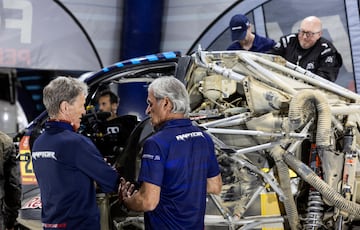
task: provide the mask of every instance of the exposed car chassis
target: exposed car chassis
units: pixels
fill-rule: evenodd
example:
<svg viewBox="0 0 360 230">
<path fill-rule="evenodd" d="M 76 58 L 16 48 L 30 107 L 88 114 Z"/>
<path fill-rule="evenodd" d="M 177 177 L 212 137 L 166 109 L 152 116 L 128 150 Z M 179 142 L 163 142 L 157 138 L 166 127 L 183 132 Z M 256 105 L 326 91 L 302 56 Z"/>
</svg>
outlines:
<svg viewBox="0 0 360 230">
<path fill-rule="evenodd" d="M 144 66 L 98 78 L 105 71 L 94 74 L 90 79 L 91 91 L 87 101 L 89 105 L 93 104 L 98 85 L 117 84 L 132 81 L 150 82 L 153 78 L 173 74 L 184 82 L 190 95 L 192 112 L 190 117 L 213 137 L 224 184 L 221 196 L 209 195 L 205 223 L 207 229 L 344 229 L 356 225 L 360 217 L 360 207 L 358 203 L 360 199 L 358 168 L 359 149 L 360 95 L 337 85 L 286 61 L 280 57 L 244 51 L 219 51 L 209 52 L 200 50 L 188 57 L 172 56 L 173 63 L 160 62 L 159 66 Z M 99 204 L 102 215 L 102 229 L 126 229 L 130 227 L 143 228 L 143 219 L 141 213 L 128 212 L 116 203 L 116 195 L 106 195 Z M 125 172 L 130 172 L 127 178 L 136 180 L 141 143 L 152 132 L 145 118 L 133 131 L 128 145 L 124 147 L 113 165 Z M 167 68 L 166 74 L 148 74 L 153 70 L 160 71 L 161 66 Z M 141 72 L 142 78 L 131 78 Z M 86 133 L 92 139 L 92 134 Z M 118 208 L 122 211 L 112 211 Z"/>
</svg>

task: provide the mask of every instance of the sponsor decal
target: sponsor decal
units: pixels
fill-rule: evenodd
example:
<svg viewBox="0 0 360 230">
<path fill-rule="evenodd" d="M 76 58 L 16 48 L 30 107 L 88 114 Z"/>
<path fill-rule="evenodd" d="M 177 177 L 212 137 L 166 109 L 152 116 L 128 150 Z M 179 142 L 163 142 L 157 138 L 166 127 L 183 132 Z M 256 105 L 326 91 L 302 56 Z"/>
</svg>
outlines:
<svg viewBox="0 0 360 230">
<path fill-rule="evenodd" d="M 36 178 L 33 169 L 29 141 L 30 137 L 28 136 L 24 136 L 21 140 L 19 146 L 19 156 L 20 166 L 21 180 L 23 185 L 37 184 Z"/>
<path fill-rule="evenodd" d="M 115 134 L 120 132 L 120 131 L 119 127 L 115 126 L 111 126 L 113 127 L 107 127 L 107 134 Z"/>
<path fill-rule="evenodd" d="M 37 197 L 34 197 L 25 203 L 22 207 L 22 209 L 41 209 L 42 207 L 41 199 L 40 196 L 35 196 Z"/>
</svg>

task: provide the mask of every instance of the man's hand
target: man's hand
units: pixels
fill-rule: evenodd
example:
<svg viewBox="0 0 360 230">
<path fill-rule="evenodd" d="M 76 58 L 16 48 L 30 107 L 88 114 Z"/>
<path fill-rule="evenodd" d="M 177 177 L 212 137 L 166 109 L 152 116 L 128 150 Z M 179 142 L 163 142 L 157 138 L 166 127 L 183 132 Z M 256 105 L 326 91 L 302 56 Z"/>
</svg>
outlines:
<svg viewBox="0 0 360 230">
<path fill-rule="evenodd" d="M 120 183 L 118 189 L 119 202 L 121 203 L 132 196 L 133 195 L 138 191 L 136 190 L 135 189 L 135 185 L 130 183 L 131 182 L 126 182 L 126 180 L 125 179 L 121 177 L 120 179 Z"/>
</svg>

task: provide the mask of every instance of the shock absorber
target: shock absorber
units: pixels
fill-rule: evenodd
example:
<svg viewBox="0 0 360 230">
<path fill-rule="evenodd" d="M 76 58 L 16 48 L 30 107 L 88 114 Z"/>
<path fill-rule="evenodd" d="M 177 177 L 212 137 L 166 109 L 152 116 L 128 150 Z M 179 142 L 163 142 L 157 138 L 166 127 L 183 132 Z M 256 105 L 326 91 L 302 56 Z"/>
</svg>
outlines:
<svg viewBox="0 0 360 230">
<path fill-rule="evenodd" d="M 358 161 L 356 152 L 352 150 L 353 141 L 354 137 L 352 127 L 348 127 L 346 130 L 344 137 L 344 144 L 343 151 L 345 155 L 345 161 L 343 173 L 342 190 L 343 195 L 346 199 L 351 200 L 354 188 L 356 169 L 357 167 L 356 162 Z"/>
<path fill-rule="evenodd" d="M 320 229 L 323 225 L 322 219 L 323 217 L 324 203 L 322 199 L 321 194 L 317 191 L 314 190 L 309 192 L 309 195 L 307 205 L 307 210 L 306 208 L 307 213 L 305 218 L 304 229 L 307 230 L 315 230 Z"/>
<path fill-rule="evenodd" d="M 313 188 L 311 187 L 309 190 L 309 194 L 308 199 L 305 220 L 304 225 L 304 229 L 307 230 L 314 230 L 321 229 L 323 225 L 323 220 L 322 222 L 323 217 L 324 205 L 321 194 Z M 316 147 L 315 143 L 311 145 L 310 156 L 310 166 L 315 173 L 322 178 L 321 165 L 320 159 L 317 153 Z"/>
<path fill-rule="evenodd" d="M 350 126 L 346 128 L 344 137 L 343 146 L 343 151 L 345 159 L 343 171 L 342 184 L 342 193 L 344 197 L 348 200 L 353 200 L 353 194 L 355 189 L 356 175 L 357 168 L 358 156 L 356 152 L 353 148 L 354 136 L 353 128 L 354 127 Z M 347 218 L 349 214 L 343 211 L 340 211 L 337 221 L 338 226 L 342 226 L 343 223 Z"/>
</svg>

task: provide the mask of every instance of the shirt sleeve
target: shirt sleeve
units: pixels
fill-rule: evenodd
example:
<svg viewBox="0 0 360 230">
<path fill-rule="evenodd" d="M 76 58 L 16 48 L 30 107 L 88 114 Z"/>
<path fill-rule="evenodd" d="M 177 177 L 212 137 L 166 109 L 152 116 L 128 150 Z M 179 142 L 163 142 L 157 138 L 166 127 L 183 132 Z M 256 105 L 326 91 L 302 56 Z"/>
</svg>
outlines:
<svg viewBox="0 0 360 230">
<path fill-rule="evenodd" d="M 269 50 L 267 53 L 270 54 L 284 56 L 285 50 L 284 45 L 280 42 L 281 40 L 279 42 L 275 43 L 275 45 L 270 49 Z"/>
<path fill-rule="evenodd" d="M 339 71 L 342 65 L 342 58 L 340 54 L 335 50 L 330 49 L 328 52 L 322 51 L 323 55 L 320 56 L 319 63 L 319 67 L 316 71 L 315 74 L 316 74 L 328 80 L 333 82 L 336 81 Z"/>
<path fill-rule="evenodd" d="M 165 165 L 166 157 L 156 142 L 151 138 L 150 138 L 144 142 L 143 150 L 140 173 L 138 178 L 139 182 L 146 182 L 160 186 L 162 185 L 164 174 Z"/>
<path fill-rule="evenodd" d="M 76 157 L 76 164 L 78 168 L 95 181 L 100 188 L 102 192 L 116 192 L 119 184 L 119 176 L 115 169 L 113 168 L 106 162 L 101 154 L 90 140 L 85 140 L 85 136 L 78 145 L 77 149 L 81 149 L 80 150 Z"/>
<path fill-rule="evenodd" d="M 284 36 L 280 37 L 279 41 L 275 43 L 275 44 L 267 53 L 281 56 L 287 59 L 286 56 L 287 56 L 287 52 L 292 52 L 290 45 L 293 41 L 294 43 L 294 39 L 297 40 L 297 34 L 291 34 Z"/>
</svg>

